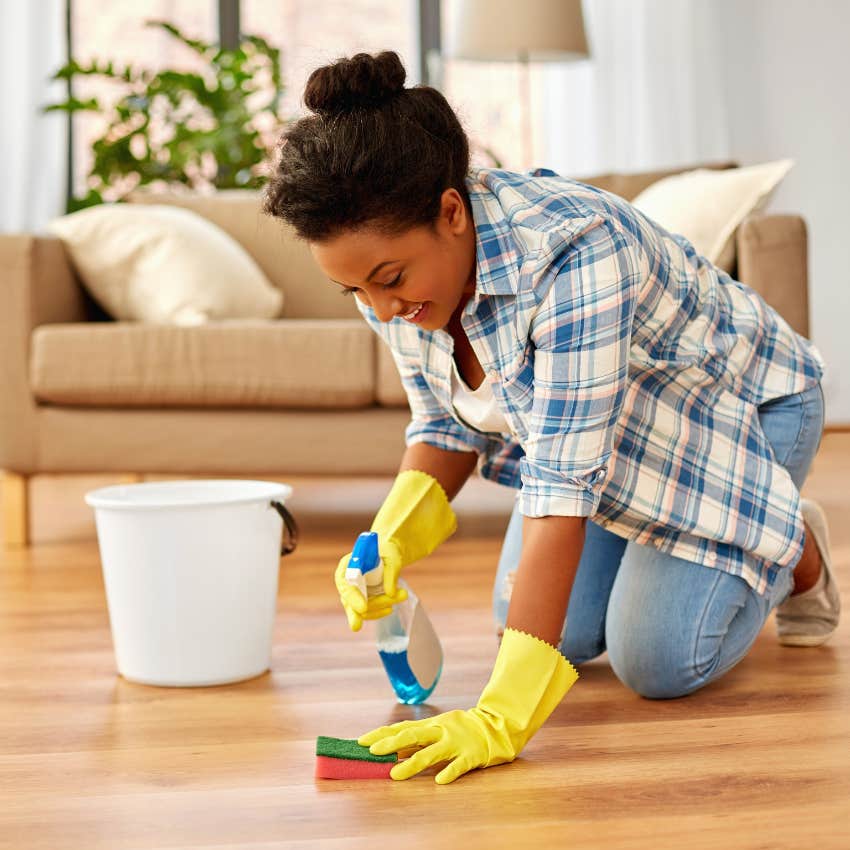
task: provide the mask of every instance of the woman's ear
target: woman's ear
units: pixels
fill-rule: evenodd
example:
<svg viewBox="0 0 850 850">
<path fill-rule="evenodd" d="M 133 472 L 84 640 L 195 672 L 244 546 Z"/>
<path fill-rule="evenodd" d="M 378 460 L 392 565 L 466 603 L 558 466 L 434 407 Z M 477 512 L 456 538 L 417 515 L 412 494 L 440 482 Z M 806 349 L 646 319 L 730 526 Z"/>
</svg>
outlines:
<svg viewBox="0 0 850 850">
<path fill-rule="evenodd" d="M 462 198 L 455 188 L 449 188 L 444 191 L 441 197 L 441 217 L 452 235 L 460 235 L 465 232 L 468 221 L 467 210 Z"/>
</svg>

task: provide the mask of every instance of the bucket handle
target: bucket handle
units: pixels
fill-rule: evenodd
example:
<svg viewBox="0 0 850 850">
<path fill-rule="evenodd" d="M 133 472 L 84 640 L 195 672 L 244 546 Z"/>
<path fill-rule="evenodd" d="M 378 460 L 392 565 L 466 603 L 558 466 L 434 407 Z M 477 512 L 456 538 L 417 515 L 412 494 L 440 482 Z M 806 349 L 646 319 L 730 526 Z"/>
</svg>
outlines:
<svg viewBox="0 0 850 850">
<path fill-rule="evenodd" d="M 298 534 L 298 528 L 295 519 L 283 503 L 271 499 L 270 505 L 279 513 L 283 520 L 285 531 L 281 548 L 281 556 L 287 555 L 293 552 L 297 546 Z"/>
</svg>

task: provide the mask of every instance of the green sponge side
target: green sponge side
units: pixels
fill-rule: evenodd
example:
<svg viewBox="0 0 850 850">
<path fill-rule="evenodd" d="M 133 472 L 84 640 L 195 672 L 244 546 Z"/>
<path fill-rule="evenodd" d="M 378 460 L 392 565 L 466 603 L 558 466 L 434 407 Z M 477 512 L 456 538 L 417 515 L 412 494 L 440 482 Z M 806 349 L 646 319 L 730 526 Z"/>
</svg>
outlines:
<svg viewBox="0 0 850 850">
<path fill-rule="evenodd" d="M 355 739 L 342 739 L 324 736 L 318 736 L 315 755 L 353 760 L 377 762 L 398 762 L 398 753 L 392 753 L 385 755 L 376 755 L 371 753 L 368 747 L 360 746 Z"/>
</svg>

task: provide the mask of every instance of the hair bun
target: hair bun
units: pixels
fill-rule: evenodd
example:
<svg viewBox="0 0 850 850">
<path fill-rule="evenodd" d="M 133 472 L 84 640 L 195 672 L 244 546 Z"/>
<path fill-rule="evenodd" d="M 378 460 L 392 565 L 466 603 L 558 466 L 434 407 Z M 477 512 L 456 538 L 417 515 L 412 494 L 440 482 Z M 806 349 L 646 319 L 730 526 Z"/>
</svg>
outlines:
<svg viewBox="0 0 850 850">
<path fill-rule="evenodd" d="M 340 114 L 361 107 L 377 107 L 403 91 L 406 73 L 398 54 L 392 51 L 385 51 L 374 56 L 361 52 L 349 58 L 343 58 L 313 71 L 307 82 L 304 93 L 304 103 L 312 112 L 328 115 Z"/>
</svg>

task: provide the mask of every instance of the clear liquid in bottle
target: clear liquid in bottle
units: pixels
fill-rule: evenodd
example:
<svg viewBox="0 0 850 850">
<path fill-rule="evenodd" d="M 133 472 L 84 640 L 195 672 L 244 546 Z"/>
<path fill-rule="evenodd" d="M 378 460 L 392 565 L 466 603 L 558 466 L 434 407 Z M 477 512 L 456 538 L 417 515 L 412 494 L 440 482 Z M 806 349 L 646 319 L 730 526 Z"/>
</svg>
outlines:
<svg viewBox="0 0 850 850">
<path fill-rule="evenodd" d="M 407 589 L 408 599 L 394 605 L 390 614 L 376 621 L 378 652 L 392 687 L 401 704 L 418 704 L 424 702 L 434 690 L 442 672 L 443 656 L 440 641 L 420 600 L 404 580 L 398 579 L 398 587 Z M 378 555 L 376 532 L 364 532 L 359 536 L 349 563 L 350 581 L 355 582 L 371 596 L 383 593 L 383 566 Z"/>
<path fill-rule="evenodd" d="M 424 702 L 435 689 L 442 670 L 442 649 L 438 638 L 419 599 L 402 579 L 398 581 L 399 586 L 408 589 L 408 599 L 394 606 L 391 614 L 377 621 L 377 648 L 387 674 L 399 701 L 404 704 L 418 704 Z"/>
</svg>

